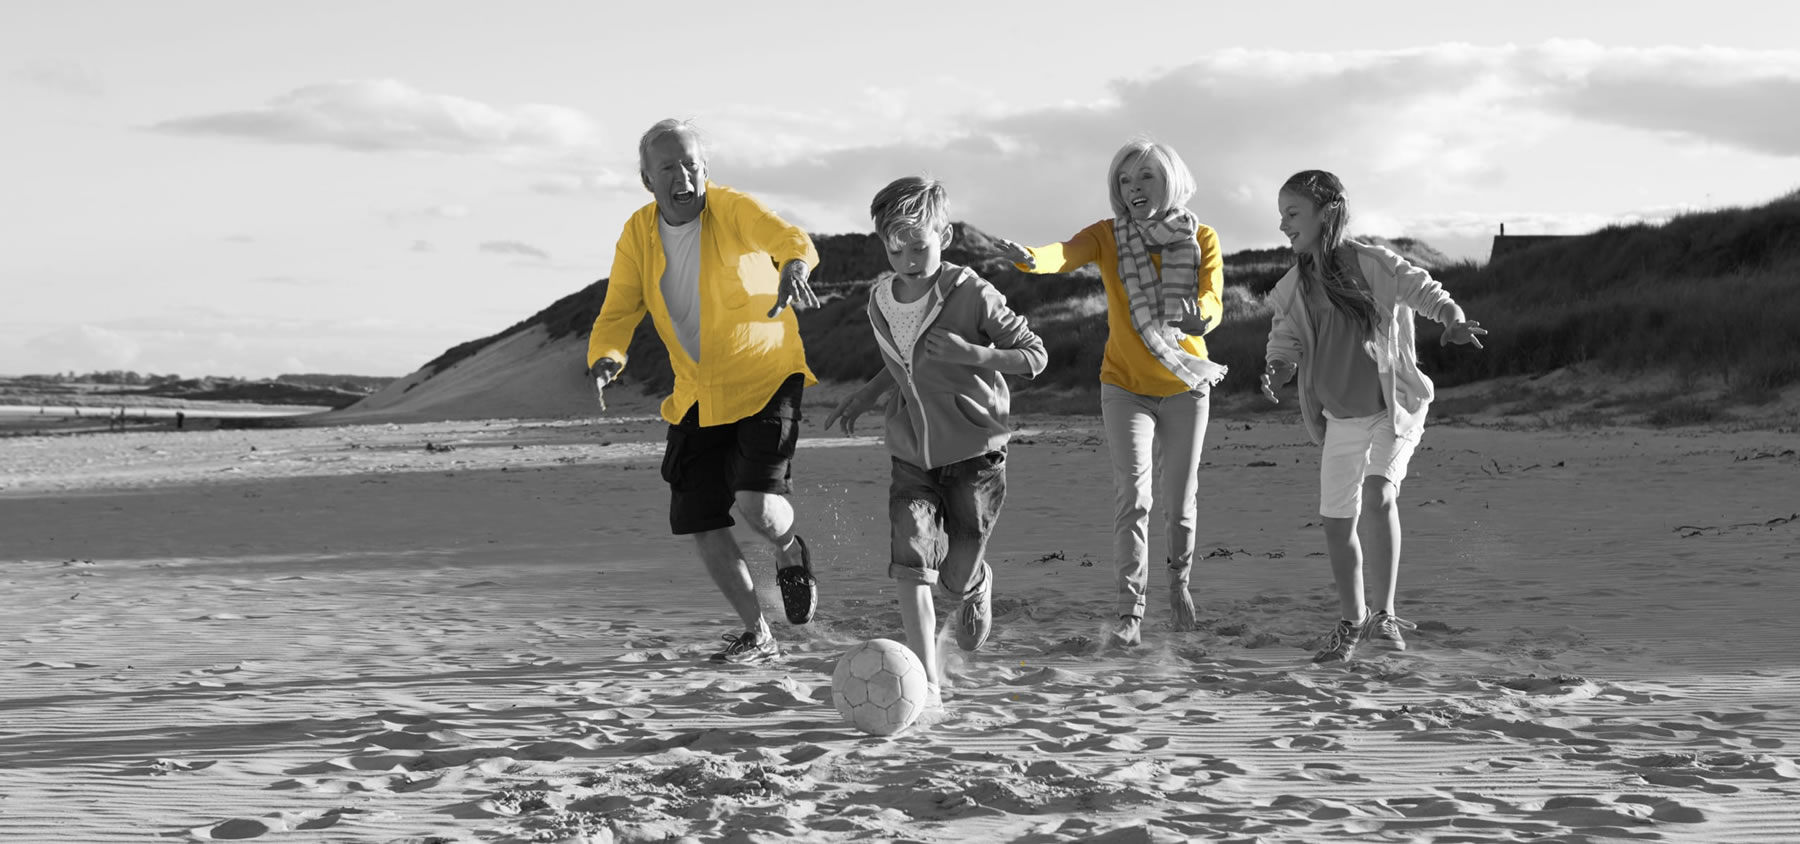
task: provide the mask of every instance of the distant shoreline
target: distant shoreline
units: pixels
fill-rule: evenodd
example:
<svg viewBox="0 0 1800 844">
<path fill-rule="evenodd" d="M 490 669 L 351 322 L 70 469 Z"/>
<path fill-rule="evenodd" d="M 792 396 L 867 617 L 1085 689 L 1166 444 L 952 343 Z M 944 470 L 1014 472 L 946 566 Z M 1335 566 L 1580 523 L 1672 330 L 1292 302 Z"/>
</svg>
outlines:
<svg viewBox="0 0 1800 844">
<path fill-rule="evenodd" d="M 279 406 L 225 407 L 193 405 L 163 406 L 125 405 L 123 409 L 128 420 L 152 418 L 173 420 L 179 413 L 188 418 L 227 418 L 270 417 L 313 414 L 328 411 L 328 407 L 287 405 Z M 120 408 L 101 405 L 34 405 L 0 404 L 0 415 L 15 416 L 41 415 L 46 416 L 104 419 L 117 416 Z"/>
</svg>

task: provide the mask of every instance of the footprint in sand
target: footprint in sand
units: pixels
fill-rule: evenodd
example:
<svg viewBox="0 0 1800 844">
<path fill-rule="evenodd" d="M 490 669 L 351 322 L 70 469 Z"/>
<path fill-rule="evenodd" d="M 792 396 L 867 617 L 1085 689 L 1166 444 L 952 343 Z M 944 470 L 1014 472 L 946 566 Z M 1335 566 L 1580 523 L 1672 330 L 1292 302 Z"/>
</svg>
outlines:
<svg viewBox="0 0 1800 844">
<path fill-rule="evenodd" d="M 1800 780 L 1800 767 L 1792 760 L 1769 755 L 1724 752 L 1720 753 L 1669 753 L 1623 758 L 1598 764 L 1601 769 L 1629 771 L 1649 783 L 1722 794 L 1736 793 L 1742 789 L 1725 780 L 1750 780 L 1789 781 Z"/>
<path fill-rule="evenodd" d="M 159 758 L 146 760 L 116 772 L 107 772 L 113 776 L 161 776 L 178 773 L 202 770 L 213 766 L 218 763 L 212 760 L 197 762 L 185 762 L 177 760 Z"/>
<path fill-rule="evenodd" d="M 209 840 L 241 840 L 255 838 L 274 832 L 287 831 L 287 826 L 279 821 L 269 822 L 260 819 L 242 818 L 234 818 L 209 827 L 200 827 L 188 830 L 190 834 L 198 838 Z"/>
<path fill-rule="evenodd" d="M 1367 810 L 1339 801 L 1284 794 L 1276 797 L 1271 801 L 1269 808 L 1275 811 L 1312 820 L 1336 820 L 1355 816 L 1362 817 L 1370 816 Z"/>
<path fill-rule="evenodd" d="M 1284 780 L 1320 781 L 1340 783 L 1364 783 L 1370 781 L 1368 777 L 1354 771 L 1346 770 L 1344 766 L 1334 763 L 1308 763 L 1295 770 L 1280 774 L 1279 777 Z"/>
<path fill-rule="evenodd" d="M 1271 748 L 1322 751 L 1340 751 L 1344 749 L 1344 745 L 1334 737 L 1321 735 L 1308 734 L 1296 736 L 1276 736 L 1261 739 L 1251 742 L 1252 746 Z"/>
</svg>

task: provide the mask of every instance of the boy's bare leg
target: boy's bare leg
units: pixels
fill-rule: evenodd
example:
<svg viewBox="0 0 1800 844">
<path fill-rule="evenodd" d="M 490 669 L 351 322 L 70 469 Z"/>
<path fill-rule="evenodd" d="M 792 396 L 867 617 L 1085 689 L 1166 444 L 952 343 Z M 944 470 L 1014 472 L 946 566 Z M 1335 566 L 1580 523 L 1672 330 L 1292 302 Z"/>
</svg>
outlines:
<svg viewBox="0 0 1800 844">
<path fill-rule="evenodd" d="M 935 686 L 942 689 L 942 679 L 937 653 L 935 608 L 930 584 L 906 581 L 898 581 L 897 588 L 901 615 L 908 645 L 925 665 L 928 681 Z"/>
<path fill-rule="evenodd" d="M 802 562 L 798 545 L 793 540 L 794 510 L 784 496 L 774 494 L 740 490 L 735 494 L 737 508 L 748 527 L 771 544 L 775 549 L 777 567 L 797 566 Z"/>
<path fill-rule="evenodd" d="M 1395 615 L 1395 600 L 1401 551 L 1401 528 L 1397 500 L 1397 488 L 1387 479 L 1380 476 L 1371 476 L 1364 479 L 1363 502 L 1357 531 L 1363 550 L 1371 569 L 1369 578 L 1370 596 L 1375 609 Z"/>
<path fill-rule="evenodd" d="M 1357 537 L 1357 518 L 1340 518 L 1322 517 L 1327 548 L 1339 597 L 1341 618 L 1359 623 L 1363 620 L 1364 604 L 1363 598 L 1362 553 Z"/>
<path fill-rule="evenodd" d="M 710 576 L 743 622 L 746 631 L 755 633 L 760 637 L 769 633 L 747 564 L 729 527 L 694 534 L 697 547 Z"/>
</svg>

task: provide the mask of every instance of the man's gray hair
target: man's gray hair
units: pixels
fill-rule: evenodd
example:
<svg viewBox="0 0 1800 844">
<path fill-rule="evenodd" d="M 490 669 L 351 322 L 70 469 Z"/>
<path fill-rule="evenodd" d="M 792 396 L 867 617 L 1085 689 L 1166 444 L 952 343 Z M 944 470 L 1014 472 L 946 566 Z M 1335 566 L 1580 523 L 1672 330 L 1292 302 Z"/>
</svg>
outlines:
<svg viewBox="0 0 1800 844">
<path fill-rule="evenodd" d="M 666 118 L 655 123 L 641 136 L 638 148 L 638 158 L 640 178 L 647 190 L 651 188 L 647 172 L 649 147 L 658 139 L 669 134 L 685 135 L 695 141 L 703 163 L 707 156 L 707 152 L 705 138 L 691 120 L 685 119 Z"/>
</svg>

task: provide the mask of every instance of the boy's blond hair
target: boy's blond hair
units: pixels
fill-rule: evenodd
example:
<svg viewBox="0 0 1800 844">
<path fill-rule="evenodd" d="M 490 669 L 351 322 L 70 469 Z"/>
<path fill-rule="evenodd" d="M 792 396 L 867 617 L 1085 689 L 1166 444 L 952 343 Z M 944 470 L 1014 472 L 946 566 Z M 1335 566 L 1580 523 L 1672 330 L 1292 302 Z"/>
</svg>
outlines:
<svg viewBox="0 0 1800 844">
<path fill-rule="evenodd" d="M 869 209 L 877 234 L 889 248 L 898 247 L 901 238 L 913 232 L 942 233 L 947 246 L 950 230 L 947 193 L 940 181 L 909 175 L 893 181 L 877 193 Z"/>
</svg>

